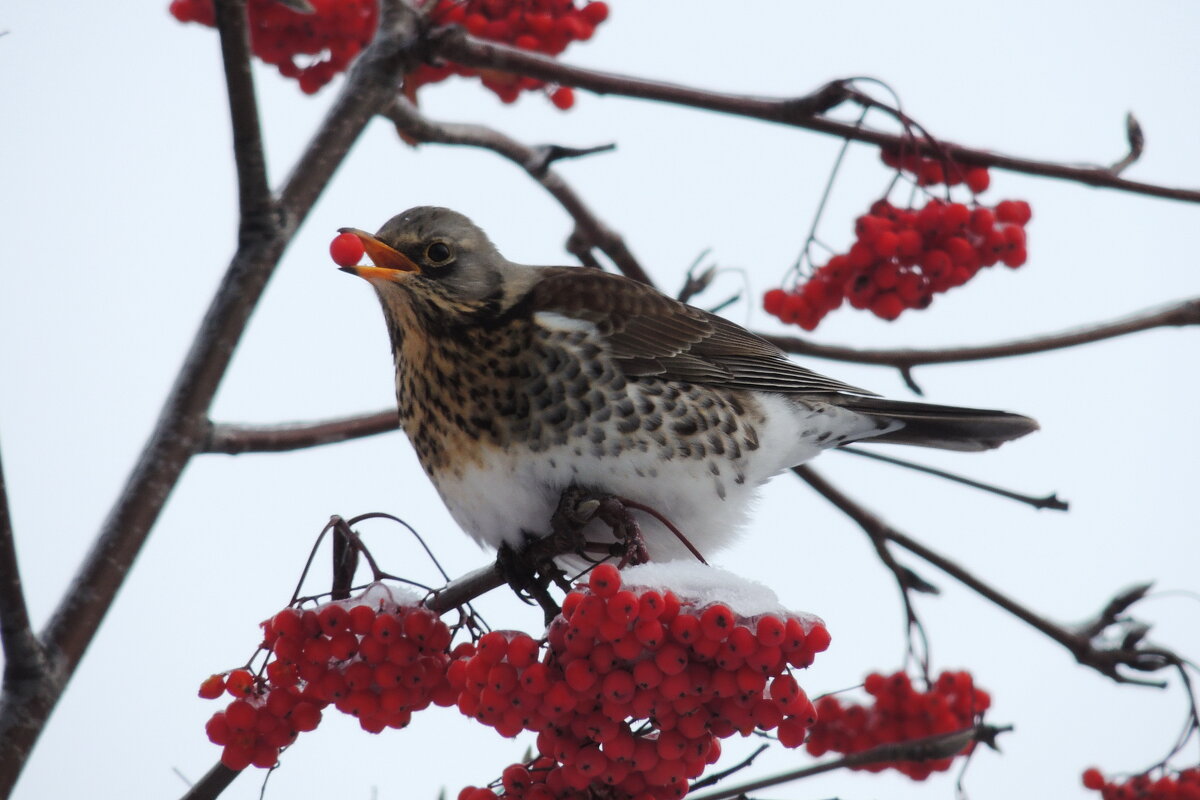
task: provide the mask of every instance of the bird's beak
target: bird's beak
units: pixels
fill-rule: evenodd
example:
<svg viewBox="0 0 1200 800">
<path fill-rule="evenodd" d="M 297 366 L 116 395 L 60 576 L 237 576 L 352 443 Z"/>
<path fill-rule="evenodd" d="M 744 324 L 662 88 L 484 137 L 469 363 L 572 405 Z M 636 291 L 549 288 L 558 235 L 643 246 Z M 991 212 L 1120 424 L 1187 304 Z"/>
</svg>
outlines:
<svg viewBox="0 0 1200 800">
<path fill-rule="evenodd" d="M 420 267 L 407 256 L 381 241 L 373 235 L 358 228 L 339 228 L 339 233 L 352 233 L 362 242 L 365 253 L 376 266 L 353 266 L 339 267 L 343 271 L 367 279 L 377 278 L 387 280 L 392 279 L 396 271 L 420 273 Z"/>
</svg>

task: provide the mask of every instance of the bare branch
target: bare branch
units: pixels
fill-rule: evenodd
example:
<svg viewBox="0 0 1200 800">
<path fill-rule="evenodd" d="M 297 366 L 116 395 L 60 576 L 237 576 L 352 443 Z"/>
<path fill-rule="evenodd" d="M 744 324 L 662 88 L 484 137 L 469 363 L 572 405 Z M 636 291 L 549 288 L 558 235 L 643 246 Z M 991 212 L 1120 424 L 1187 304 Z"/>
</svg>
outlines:
<svg viewBox="0 0 1200 800">
<path fill-rule="evenodd" d="M 209 308 L 150 437 L 95 542 L 41 636 L 48 664 L 41 681 L 20 696 L 6 691 L 0 706 L 0 740 L 5 741 L 5 758 L 0 767 L 0 796 L 7 796 L 56 702 L 104 617 L 188 460 L 202 448 L 208 433 L 207 411 L 250 315 L 288 241 L 367 122 L 388 102 L 406 67 L 409 51 L 417 37 L 417 20 L 413 11 L 399 0 L 383 3 L 380 33 L 359 59 L 336 102 L 285 186 L 280 206 L 288 215 L 275 226 L 241 226 L 239 246 Z M 241 178 L 248 199 L 255 197 L 258 178 Z M 245 88 L 241 78 L 229 78 L 236 92 Z M 230 102 L 252 102 L 252 93 Z M 235 111 L 235 120 L 246 123 L 241 111 Z M 238 29 L 235 22 L 222 33 Z"/>
<path fill-rule="evenodd" d="M 21 579 L 15 545 L 15 540 L 2 466 L 0 464 L 0 644 L 3 648 L 4 664 L 4 684 L 6 691 L 12 682 L 39 677 L 43 664 L 41 648 L 32 630 Z M 4 747 L 0 746 L 0 756 Z"/>
<path fill-rule="evenodd" d="M 201 452 L 235 455 L 254 452 L 283 452 L 346 441 L 392 431 L 398 428 L 398 413 L 394 408 L 369 414 L 309 423 L 300 422 L 258 426 L 226 424 L 212 424 Z"/>
<path fill-rule="evenodd" d="M 971 728 L 902 742 L 880 745 L 870 749 L 807 767 L 781 773 L 697 796 L 694 800 L 726 800 L 743 797 L 750 792 L 839 769 L 862 767 L 874 764 L 904 761 L 917 761 L 949 757 L 956 755 L 972 742 L 993 743 L 998 734 L 1011 731 L 1011 726 L 1000 727 L 984 724 L 979 724 Z"/>
<path fill-rule="evenodd" d="M 384 111 L 398 129 L 412 138 L 423 142 L 476 147 L 490 150 L 514 162 L 551 194 L 576 222 L 576 237 L 602 250 L 625 275 L 645 283 L 651 283 L 650 278 L 619 235 L 600 220 L 560 175 L 548 167 L 554 152 L 581 154 L 588 151 L 554 150 L 555 146 L 529 147 L 495 130 L 475 124 L 436 122 L 424 117 L 407 98 L 397 97 Z"/>
<path fill-rule="evenodd" d="M 941 141 L 936 149 L 929 143 L 914 142 L 908 137 L 827 118 L 822 114 L 852 97 L 848 81 L 832 81 L 811 94 L 795 98 L 769 98 L 721 93 L 577 67 L 545 56 L 474 38 L 457 27 L 435 31 L 431 41 L 433 54 L 471 67 L 497 69 L 604 94 L 613 94 L 682 105 L 788 125 L 889 148 L 905 145 L 923 154 L 949 158 L 958 163 L 993 167 L 1161 198 L 1200 203 L 1200 190 L 1164 186 L 1123 179 L 1109 167 L 1071 165 L 1023 158 Z"/>
<path fill-rule="evenodd" d="M 1066 348 L 1162 327 L 1200 325 L 1200 297 L 1152 309 L 1113 321 L 1052 334 L 989 345 L 933 349 L 860 349 L 842 346 L 819 344 L 800 337 L 764 334 L 758 334 L 790 353 L 847 362 L 889 366 L 904 370 L 920 365 L 952 363 L 1018 356 Z"/>
<path fill-rule="evenodd" d="M 231 116 L 233 147 L 239 194 L 240 240 L 252 238 L 257 227 L 270 231 L 275 224 L 273 198 L 270 191 L 250 61 L 250 49 L 245 0 L 217 0 L 214 4 L 216 26 L 219 32 L 224 70 Z"/>
<path fill-rule="evenodd" d="M 1098 644 L 1092 626 L 1083 626 L 1078 630 L 1073 630 L 1047 619 L 979 579 L 964 568 L 899 531 L 843 493 L 805 464 L 793 470 L 811 486 L 856 522 L 874 540 L 882 538 L 908 550 L 1033 627 L 1068 650 L 1080 664 L 1093 669 L 1119 683 L 1126 683 L 1163 688 L 1164 682 L 1135 678 L 1119 671 L 1120 666 L 1143 672 L 1153 672 L 1181 663 L 1179 656 L 1166 650 L 1141 646 L 1141 640 L 1135 639 L 1115 648 Z"/>
<path fill-rule="evenodd" d="M 199 780 L 191 786 L 187 792 L 183 795 L 182 800 L 212 800 L 220 795 L 242 772 L 235 771 L 218 762 Z"/>
<path fill-rule="evenodd" d="M 1042 498 L 1020 493 L 977 481 L 966 477 L 913 462 L 869 451 L 858 447 L 846 446 L 837 448 L 836 452 L 842 452 L 883 462 L 932 475 L 1024 503 L 1038 509 L 1048 509 L 1064 511 L 1069 510 L 1069 504 L 1059 499 L 1055 493 Z"/>
</svg>

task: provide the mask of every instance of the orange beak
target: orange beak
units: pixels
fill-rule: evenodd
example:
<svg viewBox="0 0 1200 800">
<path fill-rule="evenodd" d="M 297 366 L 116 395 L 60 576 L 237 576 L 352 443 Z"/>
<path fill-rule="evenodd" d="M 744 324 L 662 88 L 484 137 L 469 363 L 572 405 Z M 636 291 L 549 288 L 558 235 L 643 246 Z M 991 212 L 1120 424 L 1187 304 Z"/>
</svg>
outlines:
<svg viewBox="0 0 1200 800">
<path fill-rule="evenodd" d="M 365 253 L 376 266 L 357 266 L 339 267 L 343 271 L 367 279 L 376 279 L 392 280 L 396 271 L 420 273 L 420 267 L 407 256 L 381 241 L 371 234 L 355 228 L 340 228 L 338 233 L 352 233 L 362 242 Z"/>
</svg>

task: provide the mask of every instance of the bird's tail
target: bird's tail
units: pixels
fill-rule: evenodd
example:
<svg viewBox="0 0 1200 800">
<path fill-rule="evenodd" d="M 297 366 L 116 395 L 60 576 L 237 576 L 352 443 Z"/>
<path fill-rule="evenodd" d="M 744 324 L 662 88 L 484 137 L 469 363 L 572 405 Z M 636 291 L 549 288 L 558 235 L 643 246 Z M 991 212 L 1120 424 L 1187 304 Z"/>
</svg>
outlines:
<svg viewBox="0 0 1200 800">
<path fill-rule="evenodd" d="M 924 403 L 891 400 L 875 397 L 839 395 L 835 403 L 859 413 L 884 421 L 900 422 L 903 426 L 874 437 L 861 439 L 860 443 L 872 442 L 906 444 L 960 451 L 977 451 L 988 450 L 1037 430 L 1039 426 L 1035 420 L 1019 414 L 995 410 L 947 406 Z"/>
</svg>

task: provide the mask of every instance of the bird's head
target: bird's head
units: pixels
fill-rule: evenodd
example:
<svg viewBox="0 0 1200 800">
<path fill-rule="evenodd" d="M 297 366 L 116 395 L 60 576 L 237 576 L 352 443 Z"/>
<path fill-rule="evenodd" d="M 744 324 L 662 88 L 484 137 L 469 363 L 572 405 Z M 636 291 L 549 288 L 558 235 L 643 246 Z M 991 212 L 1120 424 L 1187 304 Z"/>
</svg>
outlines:
<svg viewBox="0 0 1200 800">
<path fill-rule="evenodd" d="M 411 313 L 440 317 L 443 322 L 451 324 L 501 313 L 529 286 L 533 269 L 508 262 L 498 251 L 484 232 L 465 216 L 449 209 L 433 207 L 414 207 L 390 219 L 374 235 L 352 227 L 339 229 L 358 237 L 374 266 L 348 266 L 340 269 L 368 280 L 376 290 L 389 315 Z"/>
</svg>

